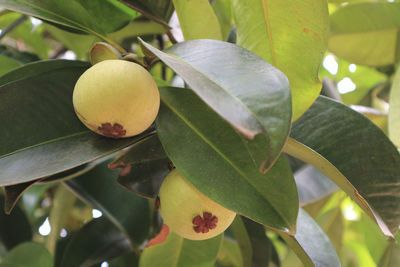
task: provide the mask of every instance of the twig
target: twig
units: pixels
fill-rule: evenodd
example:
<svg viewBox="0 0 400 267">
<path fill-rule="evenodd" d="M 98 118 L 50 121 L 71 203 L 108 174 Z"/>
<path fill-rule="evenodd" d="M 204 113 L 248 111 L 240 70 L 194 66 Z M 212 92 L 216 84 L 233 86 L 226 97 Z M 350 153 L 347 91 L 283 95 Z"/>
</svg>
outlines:
<svg viewBox="0 0 400 267">
<path fill-rule="evenodd" d="M 0 40 L 6 35 L 10 32 L 15 28 L 25 21 L 28 17 L 27 15 L 22 15 L 22 16 L 9 25 L 1 31 L 0 36 Z"/>
<path fill-rule="evenodd" d="M 174 36 L 173 35 L 171 31 L 172 30 L 168 30 L 166 33 L 171 42 L 171 43 L 175 44 L 178 43 Z"/>
</svg>

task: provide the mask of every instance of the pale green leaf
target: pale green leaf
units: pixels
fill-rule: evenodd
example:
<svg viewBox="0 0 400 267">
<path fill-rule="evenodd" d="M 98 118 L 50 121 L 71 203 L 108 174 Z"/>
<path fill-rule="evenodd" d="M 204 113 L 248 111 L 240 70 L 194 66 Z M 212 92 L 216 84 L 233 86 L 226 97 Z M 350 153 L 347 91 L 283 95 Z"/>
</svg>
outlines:
<svg viewBox="0 0 400 267">
<path fill-rule="evenodd" d="M 197 241 L 185 239 L 172 232 L 170 232 L 166 240 L 162 243 L 146 248 L 142 253 L 139 264 L 140 267 L 157 267 L 161 266 L 176 267 L 185 267 L 189 266 L 196 267 L 213 267 L 217 258 L 218 253 L 222 243 L 223 235 L 217 236 L 211 239 Z"/>
<path fill-rule="evenodd" d="M 219 22 L 208 0 L 173 0 L 175 8 L 180 24 L 185 40 L 200 39 L 211 39 L 222 40 L 222 36 L 220 27 Z"/>
<path fill-rule="evenodd" d="M 289 80 L 292 95 L 293 113 L 293 120 L 297 119 L 309 108 L 320 92 L 321 84 L 318 78 L 318 73 L 324 53 L 327 47 L 328 31 L 328 9 L 326 0 L 305 0 L 301 1 L 275 0 L 234 0 L 233 6 L 237 29 L 237 44 L 261 57 L 285 73 Z"/>
<path fill-rule="evenodd" d="M 371 3 L 361 3 L 344 6 L 332 14 L 330 19 L 331 25 L 331 35 L 329 39 L 329 50 L 348 61 L 358 64 L 374 66 L 379 66 L 392 64 L 398 61 L 399 57 L 400 47 L 398 40 L 400 25 L 400 3 L 396 2 L 391 3 L 385 2 L 373 2 Z"/>
<path fill-rule="evenodd" d="M 389 136 L 392 142 L 398 147 L 400 147 L 400 68 L 399 68 L 393 80 L 390 95 L 390 99 L 389 103 L 390 105 L 388 122 L 389 132 Z"/>
</svg>

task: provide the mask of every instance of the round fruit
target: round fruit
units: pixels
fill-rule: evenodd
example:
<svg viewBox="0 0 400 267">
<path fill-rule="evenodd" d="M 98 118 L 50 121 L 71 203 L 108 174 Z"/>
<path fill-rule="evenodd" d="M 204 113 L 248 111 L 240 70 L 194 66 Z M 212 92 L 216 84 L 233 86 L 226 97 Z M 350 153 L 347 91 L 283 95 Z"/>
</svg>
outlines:
<svg viewBox="0 0 400 267">
<path fill-rule="evenodd" d="M 154 121 L 158 113 L 160 102 L 160 95 L 156 84 L 149 72 L 139 65 L 132 62 L 121 60 L 105 60 L 96 64 L 84 72 L 78 80 L 75 86 L 73 94 L 73 103 L 75 111 L 79 119 L 90 129 L 105 136 L 114 138 L 129 137 L 139 134 L 148 128 Z"/>
<path fill-rule="evenodd" d="M 221 206 L 200 192 L 190 183 L 175 169 L 166 177 L 161 186 L 159 194 L 159 209 L 164 222 L 172 231 L 185 238 L 195 240 L 201 240 L 211 238 L 218 235 L 227 229 L 235 217 L 236 213 Z"/>
</svg>

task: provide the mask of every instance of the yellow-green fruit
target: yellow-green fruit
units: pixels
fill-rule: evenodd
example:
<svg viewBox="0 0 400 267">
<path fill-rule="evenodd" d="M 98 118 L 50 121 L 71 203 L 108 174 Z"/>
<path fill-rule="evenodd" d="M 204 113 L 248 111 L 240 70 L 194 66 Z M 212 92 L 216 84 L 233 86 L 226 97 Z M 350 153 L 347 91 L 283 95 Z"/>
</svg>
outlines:
<svg viewBox="0 0 400 267">
<path fill-rule="evenodd" d="M 102 135 L 114 138 L 129 137 L 139 134 L 148 128 L 154 121 L 158 113 L 160 102 L 160 95 L 156 84 L 149 72 L 139 65 L 132 62 L 121 60 L 105 60 L 96 64 L 84 72 L 78 80 L 75 86 L 73 94 L 73 103 L 75 111 L 79 119 L 90 129 Z"/>
<path fill-rule="evenodd" d="M 159 209 L 164 222 L 172 231 L 185 238 L 195 240 L 204 240 L 218 235 L 227 229 L 235 217 L 236 213 L 221 206 L 200 192 L 190 183 L 175 169 L 166 177 L 161 186 L 159 194 Z"/>
</svg>

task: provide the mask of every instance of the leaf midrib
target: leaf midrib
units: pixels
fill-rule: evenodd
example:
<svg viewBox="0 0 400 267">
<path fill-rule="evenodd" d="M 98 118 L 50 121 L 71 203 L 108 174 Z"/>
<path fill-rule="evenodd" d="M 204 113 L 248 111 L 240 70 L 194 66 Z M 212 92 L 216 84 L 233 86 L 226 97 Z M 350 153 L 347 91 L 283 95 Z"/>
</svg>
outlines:
<svg viewBox="0 0 400 267">
<path fill-rule="evenodd" d="M 267 0 L 260 0 L 262 1 L 263 13 L 266 26 L 268 39 L 269 40 L 271 59 L 272 59 L 272 63 L 275 67 L 277 64 L 275 54 L 275 52 L 272 38 L 272 34 L 271 25 L 267 9 Z"/>
<path fill-rule="evenodd" d="M 263 199 L 264 199 L 271 205 L 277 214 L 281 215 L 280 216 L 287 225 L 286 226 L 290 228 L 292 227 L 292 224 L 287 220 L 285 216 L 283 216 L 279 209 L 276 208 L 269 200 L 270 199 L 265 198 L 264 194 L 247 179 L 245 174 L 231 161 L 219 150 L 193 125 L 187 120 L 178 111 L 168 104 L 166 100 L 162 97 L 161 99 L 165 105 L 173 111 L 184 123 L 191 129 L 207 144 L 215 151 L 217 152 L 217 154 L 221 156 L 221 158 L 225 160 L 233 169 L 239 173 L 248 184 L 258 192 L 259 192 Z"/>
<path fill-rule="evenodd" d="M 184 240 L 185 239 L 179 236 L 177 237 L 179 237 L 179 241 L 178 248 L 176 250 L 176 260 L 174 264 L 171 266 L 178 266 L 179 260 L 182 253 L 183 244 Z"/>
<path fill-rule="evenodd" d="M 261 131 L 259 130 L 253 134 L 253 137 L 258 134 L 263 132 L 264 129 L 267 134 L 267 130 L 256 115 L 255 115 L 253 111 L 249 109 L 247 105 L 239 98 L 231 93 L 206 74 L 193 66 L 193 65 L 179 57 L 173 54 L 171 54 L 165 53 L 161 51 L 157 51 L 157 53 L 161 52 L 162 54 L 161 55 L 165 54 L 167 57 L 171 57 L 180 61 L 191 68 L 193 70 L 203 76 L 208 81 L 215 85 L 223 91 L 228 95 L 232 97 L 232 99 L 236 100 L 236 103 L 238 103 L 247 110 L 250 115 L 256 120 L 257 124 L 261 127 Z M 153 46 L 150 49 L 154 54 L 153 49 L 154 51 Z M 224 118 L 225 120 L 229 122 L 229 124 L 233 125 L 233 124 Z M 145 44 L 147 48 L 148 48 L 148 44 Z M 174 69 L 171 65 L 170 68 Z M 218 110 L 216 112 L 219 114 Z M 215 110 L 214 108 L 211 109 Z M 169 65 L 171 64 L 166 64 Z M 250 131 L 253 132 L 255 131 Z"/>
<path fill-rule="evenodd" d="M 77 136 L 83 135 L 90 132 L 91 131 L 81 131 L 83 132 L 79 132 L 69 135 L 63 136 L 53 139 L 48 140 L 40 143 L 25 147 L 14 151 L 0 156 L 0 160 L 4 158 L 12 155 L 18 153 L 37 147 L 42 146 L 53 143 L 70 138 Z"/>
</svg>

